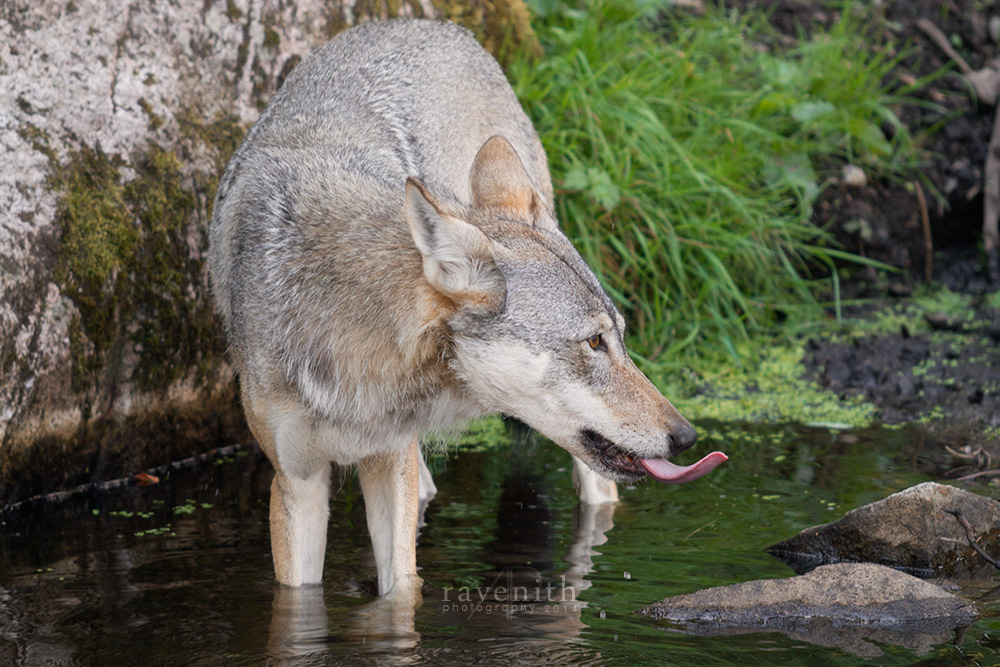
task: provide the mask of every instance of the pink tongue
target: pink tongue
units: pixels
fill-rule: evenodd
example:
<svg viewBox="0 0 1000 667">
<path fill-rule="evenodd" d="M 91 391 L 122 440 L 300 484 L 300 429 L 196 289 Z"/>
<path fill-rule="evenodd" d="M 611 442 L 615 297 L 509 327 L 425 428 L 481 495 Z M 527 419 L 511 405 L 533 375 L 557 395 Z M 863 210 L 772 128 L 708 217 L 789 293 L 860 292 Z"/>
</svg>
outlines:
<svg viewBox="0 0 1000 667">
<path fill-rule="evenodd" d="M 727 455 L 719 451 L 714 451 L 690 466 L 678 466 L 665 459 L 640 459 L 639 461 L 651 476 L 664 483 L 680 484 L 698 479 L 706 475 L 720 464 L 728 459 Z"/>
</svg>

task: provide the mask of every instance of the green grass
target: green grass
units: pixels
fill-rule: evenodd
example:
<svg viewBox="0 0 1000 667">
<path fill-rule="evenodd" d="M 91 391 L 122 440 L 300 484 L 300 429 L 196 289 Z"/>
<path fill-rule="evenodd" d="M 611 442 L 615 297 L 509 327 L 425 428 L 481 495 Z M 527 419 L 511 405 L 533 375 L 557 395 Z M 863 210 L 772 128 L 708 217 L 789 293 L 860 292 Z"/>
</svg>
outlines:
<svg viewBox="0 0 1000 667">
<path fill-rule="evenodd" d="M 638 363 L 656 379 L 690 393 L 703 373 L 684 369 L 730 364 L 759 366 L 764 355 L 755 356 L 761 338 L 828 320 L 827 309 L 840 299 L 834 261 L 864 261 L 839 251 L 825 232 L 811 223 L 813 203 L 830 174 L 847 161 L 862 167 L 871 178 L 907 176 L 922 155 L 896 113 L 912 89 L 893 83 L 892 71 L 900 56 L 888 45 L 879 43 L 871 22 L 849 8 L 832 30 L 799 37 L 798 46 L 783 48 L 763 16 L 711 8 L 701 17 L 634 0 L 589 0 L 576 7 L 536 0 L 534 26 L 547 54 L 542 60 L 514 62 L 507 71 L 549 155 L 561 224 L 631 321 L 630 345 Z"/>
<path fill-rule="evenodd" d="M 608 0 L 578 10 L 555 5 L 534 24 L 547 53 L 542 61 L 513 63 L 509 71 L 519 95 L 539 131 L 550 158 L 562 224 L 586 258 L 601 274 L 608 290 L 631 315 L 635 351 L 649 362 L 668 360 L 687 346 L 719 347 L 735 357 L 737 344 L 795 311 L 816 318 L 821 311 L 817 288 L 833 286 L 829 278 L 821 285 L 810 279 L 818 268 L 844 257 L 810 221 L 813 203 L 821 186 L 820 166 L 849 159 L 873 175 L 898 174 L 913 165 L 919 154 L 893 110 L 907 90 L 886 89 L 882 83 L 896 60 L 868 47 L 862 23 L 847 12 L 838 27 L 786 52 L 767 51 L 774 38 L 761 15 L 741 16 L 716 9 L 699 18 L 641 7 L 630 0 Z M 890 139 L 881 128 L 895 128 Z"/>
</svg>

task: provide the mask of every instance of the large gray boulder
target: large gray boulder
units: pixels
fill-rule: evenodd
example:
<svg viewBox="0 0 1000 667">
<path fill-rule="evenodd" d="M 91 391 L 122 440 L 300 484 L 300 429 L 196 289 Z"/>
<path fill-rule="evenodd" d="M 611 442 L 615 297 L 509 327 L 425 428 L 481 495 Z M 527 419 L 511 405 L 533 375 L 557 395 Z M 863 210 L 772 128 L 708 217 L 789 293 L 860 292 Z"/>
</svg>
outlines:
<svg viewBox="0 0 1000 667">
<path fill-rule="evenodd" d="M 837 646 L 860 655 L 879 655 L 880 651 L 868 640 L 894 644 L 922 650 L 947 640 L 953 628 L 970 626 L 977 618 L 977 611 L 972 604 L 928 582 L 881 565 L 852 563 L 825 565 L 805 575 L 781 579 L 761 580 L 708 589 L 665 599 L 638 612 L 655 620 L 668 622 L 685 632 L 697 634 L 731 634 L 778 631 L 796 639 L 825 646 Z"/>
<path fill-rule="evenodd" d="M 768 552 L 785 561 L 798 573 L 807 572 L 820 565 L 843 562 L 866 562 L 883 564 L 924 578 L 949 577 L 964 579 L 991 577 L 997 570 L 969 547 L 966 531 L 951 512 L 958 511 L 967 519 L 981 548 L 994 557 L 1000 555 L 1000 502 L 954 487 L 928 481 L 849 512 L 835 522 L 809 528 L 789 539 L 766 548 Z"/>
<path fill-rule="evenodd" d="M 496 47 L 509 30 L 516 40 L 533 40 L 523 0 L 503 0 L 478 9 L 468 0 L 440 4 L 448 10 L 439 13 L 431 0 L 384 4 L 334 0 L 2 0 L 0 6 L 0 277 L 0 504 L 75 482 L 121 474 L 211 445 L 240 422 L 232 375 L 224 360 L 224 342 L 208 299 L 205 234 L 218 177 L 233 150 L 287 73 L 304 55 L 349 24 L 394 13 L 459 19 Z"/>
</svg>

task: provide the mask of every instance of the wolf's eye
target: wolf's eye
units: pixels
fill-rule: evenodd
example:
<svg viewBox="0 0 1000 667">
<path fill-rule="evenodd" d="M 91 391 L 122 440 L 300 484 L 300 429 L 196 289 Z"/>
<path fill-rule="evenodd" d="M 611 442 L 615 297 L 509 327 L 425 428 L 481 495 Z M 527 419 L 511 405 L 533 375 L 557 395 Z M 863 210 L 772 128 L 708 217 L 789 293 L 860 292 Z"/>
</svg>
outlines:
<svg viewBox="0 0 1000 667">
<path fill-rule="evenodd" d="M 587 339 L 587 343 L 588 343 L 592 350 L 599 351 L 607 351 L 607 347 L 603 338 L 602 334 L 597 334 Z"/>
</svg>

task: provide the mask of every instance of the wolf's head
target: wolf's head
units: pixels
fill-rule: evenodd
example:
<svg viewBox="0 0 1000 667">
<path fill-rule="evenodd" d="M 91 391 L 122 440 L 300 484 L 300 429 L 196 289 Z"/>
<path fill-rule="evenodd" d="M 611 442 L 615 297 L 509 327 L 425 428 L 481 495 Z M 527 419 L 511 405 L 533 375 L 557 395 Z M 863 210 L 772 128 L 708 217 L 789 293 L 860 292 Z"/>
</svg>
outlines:
<svg viewBox="0 0 1000 667">
<path fill-rule="evenodd" d="M 406 185 L 406 213 L 413 238 L 423 258 L 424 275 L 431 287 L 443 296 L 451 337 L 452 369 L 486 408 L 517 416 L 609 478 L 626 482 L 649 474 L 663 481 L 686 481 L 707 473 L 725 457 L 712 455 L 685 469 L 665 460 L 693 446 L 698 436 L 691 425 L 635 366 L 624 347 L 624 321 L 590 269 L 559 230 L 552 211 L 537 190 L 510 142 L 495 136 L 480 149 L 470 173 L 472 203 L 463 210 L 434 198 L 420 182 L 411 178 Z"/>
</svg>

